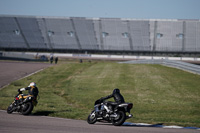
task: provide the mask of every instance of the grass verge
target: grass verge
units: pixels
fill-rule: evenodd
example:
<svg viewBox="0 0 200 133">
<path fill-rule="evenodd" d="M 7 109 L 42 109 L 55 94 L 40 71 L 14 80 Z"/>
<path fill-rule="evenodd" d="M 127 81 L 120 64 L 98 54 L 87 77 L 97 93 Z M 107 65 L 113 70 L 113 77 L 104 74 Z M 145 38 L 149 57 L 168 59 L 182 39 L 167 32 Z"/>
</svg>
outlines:
<svg viewBox="0 0 200 133">
<path fill-rule="evenodd" d="M 93 109 L 94 101 L 99 98 L 111 94 L 114 88 L 119 88 L 124 96 L 127 102 L 133 102 L 134 106 L 131 112 L 135 117 L 126 121 L 132 122 L 140 122 L 156 124 L 157 123 L 163 123 L 167 125 L 193 126 L 200 127 L 200 75 L 197 75 L 173 68 L 157 65 L 146 65 L 120 64 L 113 62 L 86 62 L 82 63 L 68 62 L 63 62 L 26 78 L 13 82 L 8 86 L 0 90 L 0 109 L 6 109 L 8 105 L 12 102 L 13 98 L 17 93 L 17 89 L 28 86 L 26 85 L 33 81 L 37 83 L 40 93 L 39 92 L 40 97 L 38 105 L 33 109 L 33 114 L 38 115 L 43 115 L 85 120 L 90 112 Z"/>
</svg>

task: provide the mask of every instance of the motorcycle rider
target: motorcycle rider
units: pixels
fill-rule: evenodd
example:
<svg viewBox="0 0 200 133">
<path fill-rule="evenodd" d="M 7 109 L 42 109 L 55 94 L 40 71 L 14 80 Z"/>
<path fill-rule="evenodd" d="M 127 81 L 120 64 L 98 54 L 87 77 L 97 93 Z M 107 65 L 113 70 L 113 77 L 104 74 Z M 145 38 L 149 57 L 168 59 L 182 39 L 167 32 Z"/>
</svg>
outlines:
<svg viewBox="0 0 200 133">
<path fill-rule="evenodd" d="M 26 95 L 23 94 L 23 96 L 25 96 L 30 95 L 34 97 L 34 99 L 36 99 L 39 92 L 35 82 L 31 82 L 28 87 L 24 88 L 18 89 L 18 92 L 22 92 L 23 91 L 28 90 L 28 94 Z M 21 95 L 22 97 L 22 94 L 19 94 L 19 97 Z"/>
<path fill-rule="evenodd" d="M 125 103 L 124 97 L 122 96 L 119 89 L 117 88 L 113 90 L 113 93 L 105 97 L 103 97 L 98 100 L 103 101 L 105 101 L 103 100 L 109 99 L 113 97 L 115 101 L 116 102 L 112 102 L 110 101 L 106 102 L 107 104 L 112 106 L 112 110 L 110 111 L 112 111 L 114 106 L 119 105 L 117 104 Z"/>
</svg>

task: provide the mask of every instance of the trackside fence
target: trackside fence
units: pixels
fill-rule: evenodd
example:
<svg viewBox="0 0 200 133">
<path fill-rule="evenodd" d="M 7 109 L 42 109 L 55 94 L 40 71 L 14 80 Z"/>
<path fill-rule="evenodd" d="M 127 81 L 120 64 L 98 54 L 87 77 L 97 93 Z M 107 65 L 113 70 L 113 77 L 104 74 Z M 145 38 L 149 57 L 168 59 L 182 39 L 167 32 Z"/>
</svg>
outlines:
<svg viewBox="0 0 200 133">
<path fill-rule="evenodd" d="M 167 66 L 176 68 L 191 72 L 193 73 L 200 74 L 200 67 L 199 65 L 195 65 L 193 64 L 180 61 L 169 60 L 165 59 L 158 60 L 152 59 L 148 60 L 135 60 L 131 61 L 119 62 L 120 63 L 138 64 L 159 64 Z"/>
</svg>

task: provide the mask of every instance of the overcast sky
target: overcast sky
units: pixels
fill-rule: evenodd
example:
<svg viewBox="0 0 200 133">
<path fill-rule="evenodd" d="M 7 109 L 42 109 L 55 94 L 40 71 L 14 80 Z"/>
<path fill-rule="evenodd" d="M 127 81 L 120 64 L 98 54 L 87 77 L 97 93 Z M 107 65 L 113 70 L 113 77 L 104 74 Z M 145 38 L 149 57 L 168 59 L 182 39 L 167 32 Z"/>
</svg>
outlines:
<svg viewBox="0 0 200 133">
<path fill-rule="evenodd" d="M 0 0 L 0 15 L 20 15 L 43 16 L 48 16 L 79 17 L 95 17 L 100 18 L 122 18 L 145 19 L 200 19 L 200 0 Z"/>
</svg>

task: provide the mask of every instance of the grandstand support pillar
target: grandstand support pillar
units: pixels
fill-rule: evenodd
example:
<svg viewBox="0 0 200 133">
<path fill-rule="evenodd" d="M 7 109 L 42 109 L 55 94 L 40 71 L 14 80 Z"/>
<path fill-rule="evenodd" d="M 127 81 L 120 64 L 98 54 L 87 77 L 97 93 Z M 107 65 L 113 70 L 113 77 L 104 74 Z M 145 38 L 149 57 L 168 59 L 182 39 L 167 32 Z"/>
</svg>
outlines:
<svg viewBox="0 0 200 133">
<path fill-rule="evenodd" d="M 100 50 L 100 47 L 97 40 L 97 35 L 96 37 L 97 34 L 95 30 L 95 25 L 93 20 L 92 24 L 94 29 L 95 40 L 97 44 L 97 48 L 96 46 L 95 50 Z"/>
<path fill-rule="evenodd" d="M 156 50 L 157 36 L 157 23 L 159 22 L 155 21 L 154 24 L 154 33 L 153 46 L 153 52 L 157 51 Z"/>
<path fill-rule="evenodd" d="M 15 16 L 14 18 L 15 19 L 17 26 L 18 26 L 23 39 L 24 39 L 25 43 L 26 44 L 28 49 L 30 49 L 30 46 L 22 30 L 18 20 Z"/>
<path fill-rule="evenodd" d="M 50 49 L 54 49 L 53 48 L 50 38 L 48 34 L 47 24 L 45 18 L 43 18 L 45 30 L 46 32 L 46 36 L 48 43 L 48 44 L 50 48 Z"/>
<path fill-rule="evenodd" d="M 130 50 L 133 51 L 133 45 L 132 41 L 131 34 L 130 21 L 127 21 L 128 31 L 129 32 L 128 39 L 129 37 Z"/>
<path fill-rule="evenodd" d="M 73 29 L 75 33 L 74 32 L 75 38 L 76 40 L 80 51 L 81 49 L 82 51 L 82 48 L 77 34 L 74 22 L 74 21 L 71 17 L 70 21 L 71 19 L 72 27 Z"/>
<path fill-rule="evenodd" d="M 186 23 L 187 22 L 183 21 L 183 33 L 182 46 L 182 52 L 186 51 L 185 50 L 185 41 L 186 37 L 185 39 L 186 35 Z"/>
<path fill-rule="evenodd" d="M 100 19 L 99 21 L 99 30 L 100 34 L 99 32 L 100 38 L 100 44 L 101 50 L 104 50 L 104 44 L 102 34 L 102 23 Z"/>
<path fill-rule="evenodd" d="M 42 33 L 42 31 L 40 27 L 40 23 L 43 23 L 40 21 L 44 21 L 41 19 L 36 19 L 37 25 L 42 36 L 43 37 L 41 37 L 45 45 L 46 45 L 44 37 Z"/>
</svg>

